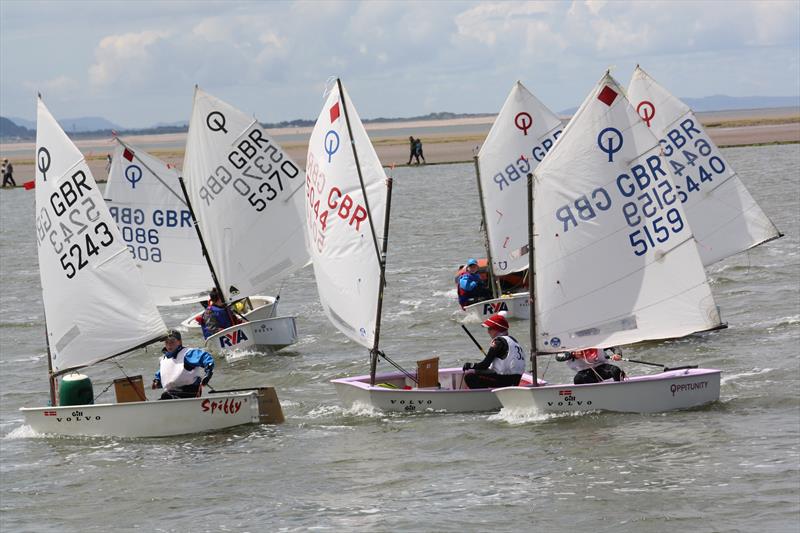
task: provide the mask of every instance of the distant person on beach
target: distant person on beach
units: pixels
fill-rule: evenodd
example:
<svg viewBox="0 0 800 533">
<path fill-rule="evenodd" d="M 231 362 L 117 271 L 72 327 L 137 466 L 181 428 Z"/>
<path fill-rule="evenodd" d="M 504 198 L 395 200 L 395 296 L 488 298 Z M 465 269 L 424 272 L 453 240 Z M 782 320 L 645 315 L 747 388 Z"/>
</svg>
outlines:
<svg viewBox="0 0 800 533">
<path fill-rule="evenodd" d="M 488 388 L 493 388 L 518 385 L 525 370 L 524 350 L 519 344 L 508 332 L 509 326 L 507 320 L 503 315 L 498 313 L 489 317 L 482 325 L 488 329 L 488 333 L 492 340 L 484 359 L 480 362 L 474 364 L 468 362 L 463 367 L 465 383 L 469 389 Z M 470 369 L 474 372 L 467 373 Z"/>
<path fill-rule="evenodd" d="M 409 136 L 410 150 L 409 159 L 407 164 L 410 165 L 412 161 L 412 159 L 416 157 L 417 164 L 419 164 L 419 155 L 417 155 L 416 146 L 417 141 L 413 136 Z"/>
<path fill-rule="evenodd" d="M 112 156 L 111 154 L 107 154 L 107 163 L 106 170 L 107 174 L 110 173 L 111 168 L 112 164 Z"/>
<path fill-rule="evenodd" d="M 197 319 L 202 329 L 204 338 L 208 338 L 218 332 L 232 326 L 231 317 L 228 310 L 223 303 L 222 296 L 216 288 L 212 288 L 209 294 L 210 302 L 206 309 Z"/>
<path fill-rule="evenodd" d="M 159 369 L 155 374 L 151 387 L 153 389 L 162 388 L 166 390 L 159 399 L 163 400 L 189 398 L 200 397 L 202 385 L 207 385 L 213 375 L 214 359 L 208 352 L 197 348 L 185 348 L 182 344 L 181 332 L 172 329 L 166 338 L 159 365 Z"/>
<path fill-rule="evenodd" d="M 622 358 L 618 348 L 612 349 L 613 353 L 608 358 L 606 355 L 606 350 L 595 348 L 590 348 L 573 352 L 564 353 L 556 355 L 556 360 L 567 363 L 569 367 L 577 372 L 574 378 L 574 384 L 598 383 L 608 379 L 612 379 L 618 381 L 624 380 L 626 376 L 623 370 L 617 366 L 604 362 L 609 358 L 615 361 L 621 360 Z"/>
<path fill-rule="evenodd" d="M 2 183 L 2 188 L 7 186 L 16 187 L 15 179 L 14 181 L 13 176 L 13 165 L 9 162 L 7 158 L 4 158 L 2 165 L 2 174 L 3 178 Z"/>
<path fill-rule="evenodd" d="M 417 138 L 415 142 L 415 156 L 417 160 L 417 164 L 419 164 L 419 158 L 423 158 L 422 159 L 423 164 L 427 164 L 426 163 L 423 153 L 422 143 L 421 139 Z"/>
<path fill-rule="evenodd" d="M 478 273 L 478 262 L 473 257 L 467 260 L 464 274 L 458 278 L 457 286 L 457 290 L 459 302 L 462 308 L 464 307 L 492 297 L 491 291 L 486 286 Z"/>
</svg>

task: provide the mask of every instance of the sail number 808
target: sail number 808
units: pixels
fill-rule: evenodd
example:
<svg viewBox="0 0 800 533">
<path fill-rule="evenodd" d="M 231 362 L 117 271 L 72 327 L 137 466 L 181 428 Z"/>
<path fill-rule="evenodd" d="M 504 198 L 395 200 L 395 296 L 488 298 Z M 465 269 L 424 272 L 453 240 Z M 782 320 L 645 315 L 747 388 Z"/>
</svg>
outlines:
<svg viewBox="0 0 800 533">
<path fill-rule="evenodd" d="M 667 211 L 664 216 L 659 216 L 649 220 L 637 230 L 629 234 L 629 240 L 636 256 L 642 256 L 650 250 L 656 247 L 657 243 L 664 243 L 669 240 L 670 236 L 683 230 L 685 225 L 678 209 L 672 208 Z"/>
</svg>

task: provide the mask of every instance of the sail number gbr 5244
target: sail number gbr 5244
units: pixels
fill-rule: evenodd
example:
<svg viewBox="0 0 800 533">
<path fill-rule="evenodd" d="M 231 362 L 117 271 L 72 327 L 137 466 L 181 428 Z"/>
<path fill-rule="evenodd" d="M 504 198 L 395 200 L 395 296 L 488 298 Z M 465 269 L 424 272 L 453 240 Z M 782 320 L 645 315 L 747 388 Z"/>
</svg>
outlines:
<svg viewBox="0 0 800 533">
<path fill-rule="evenodd" d="M 67 278 L 72 279 L 78 272 L 89 264 L 89 258 L 114 243 L 114 237 L 106 221 L 100 220 L 101 214 L 94 200 L 89 194 L 92 189 L 83 170 L 77 170 L 69 179 L 65 179 L 50 196 L 48 205 L 42 207 L 36 218 L 37 238 L 40 247 L 46 238 L 52 247 Z"/>
</svg>

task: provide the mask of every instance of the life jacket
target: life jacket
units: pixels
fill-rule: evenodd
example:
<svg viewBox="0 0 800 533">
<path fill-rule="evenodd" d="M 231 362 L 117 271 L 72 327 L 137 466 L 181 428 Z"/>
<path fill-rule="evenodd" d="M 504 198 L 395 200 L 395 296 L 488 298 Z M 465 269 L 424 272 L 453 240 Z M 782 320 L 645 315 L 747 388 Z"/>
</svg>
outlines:
<svg viewBox="0 0 800 533">
<path fill-rule="evenodd" d="M 160 377 L 163 388 L 168 391 L 177 389 L 183 386 L 194 384 L 198 378 L 202 378 L 204 374 L 204 368 L 198 367 L 191 370 L 187 370 L 184 365 L 184 358 L 188 348 L 182 347 L 174 358 L 162 356 L 160 363 Z"/>
<path fill-rule="evenodd" d="M 581 350 L 572 353 L 574 357 L 567 362 L 570 368 L 576 371 L 580 371 L 595 367 L 605 362 L 604 352 L 596 348 L 591 348 L 587 349 Z"/>
<path fill-rule="evenodd" d="M 524 351 L 520 345 L 510 335 L 503 335 L 499 337 L 504 339 L 508 347 L 507 353 L 505 359 L 494 358 L 489 368 L 499 375 L 520 375 L 524 373 L 525 369 L 525 362 Z"/>
<path fill-rule="evenodd" d="M 481 286 L 482 282 L 479 273 L 471 274 L 467 272 L 461 275 L 457 280 L 457 291 L 460 305 L 463 306 L 467 304 L 469 299 L 475 296 L 476 290 Z M 476 285 L 475 289 L 471 290 L 463 289 L 461 285 L 461 281 L 465 276 L 470 278 L 471 281 L 476 281 Z"/>
</svg>

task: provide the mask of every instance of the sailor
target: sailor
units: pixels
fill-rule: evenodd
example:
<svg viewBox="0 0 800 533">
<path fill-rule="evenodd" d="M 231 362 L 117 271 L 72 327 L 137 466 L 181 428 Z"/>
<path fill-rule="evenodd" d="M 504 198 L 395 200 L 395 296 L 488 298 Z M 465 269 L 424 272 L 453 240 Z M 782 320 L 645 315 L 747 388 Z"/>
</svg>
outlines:
<svg viewBox="0 0 800 533">
<path fill-rule="evenodd" d="M 622 358 L 619 348 L 604 349 L 592 348 L 571 352 L 563 353 L 556 355 L 556 360 L 566 362 L 571 369 L 576 371 L 574 378 L 574 384 L 598 383 L 608 379 L 619 381 L 623 380 L 626 376 L 623 370 L 617 366 L 605 362 L 608 358 L 619 362 Z M 608 350 L 611 354 L 607 355 Z"/>
<path fill-rule="evenodd" d="M 459 302 L 462 308 L 466 306 L 491 297 L 491 293 L 485 285 L 478 273 L 478 263 L 476 259 L 471 258 L 467 260 L 465 271 L 458 279 L 457 286 Z"/>
<path fill-rule="evenodd" d="M 199 397 L 201 393 L 201 385 L 207 385 L 212 376 L 214 367 L 214 358 L 207 352 L 197 348 L 187 348 L 182 345 L 181 333 L 174 329 L 169 331 L 164 346 L 159 369 L 155 374 L 151 388 L 155 389 L 164 387 L 165 391 L 160 398 L 162 400 Z"/>
<path fill-rule="evenodd" d="M 216 333 L 229 327 L 232 325 L 231 317 L 222 300 L 222 296 L 216 288 L 211 288 L 209 295 L 209 304 L 206 309 L 196 320 L 201 326 L 204 338 L 208 338 Z"/>
<path fill-rule="evenodd" d="M 485 388 L 493 388 L 518 385 L 525 370 L 524 350 L 516 340 L 508 334 L 509 326 L 506 317 L 499 313 L 491 316 L 481 324 L 486 328 L 492 341 L 484 359 L 478 363 L 467 363 L 463 366 L 465 382 L 470 389 Z M 467 373 L 468 369 L 475 372 Z"/>
</svg>

